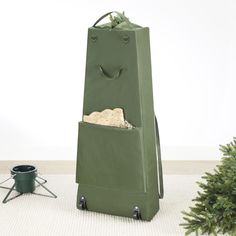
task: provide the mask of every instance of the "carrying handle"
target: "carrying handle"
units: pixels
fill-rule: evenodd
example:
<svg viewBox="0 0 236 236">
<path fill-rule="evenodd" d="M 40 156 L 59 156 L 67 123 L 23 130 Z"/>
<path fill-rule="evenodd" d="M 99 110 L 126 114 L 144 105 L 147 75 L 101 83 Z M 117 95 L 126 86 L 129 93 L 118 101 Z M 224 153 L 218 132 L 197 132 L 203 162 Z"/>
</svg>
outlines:
<svg viewBox="0 0 236 236">
<path fill-rule="evenodd" d="M 100 17 L 93 25 L 93 27 L 97 28 L 96 27 L 96 25 L 103 19 L 109 15 L 113 13 L 115 13 L 123 20 L 124 20 L 129 26 L 130 22 L 127 17 L 126 17 L 121 13 L 116 11 L 113 11 L 109 12 Z"/>
<path fill-rule="evenodd" d="M 106 72 L 104 68 L 100 65 L 99 68 L 100 72 L 102 76 L 108 79 L 115 79 L 119 77 L 120 77 L 120 76 L 122 72 L 123 68 L 121 67 L 111 75 Z"/>
<path fill-rule="evenodd" d="M 164 192 L 163 179 L 163 174 L 162 165 L 161 156 L 160 141 L 158 125 L 156 116 L 155 115 L 155 119 L 156 135 L 156 146 L 157 150 L 158 166 L 158 174 L 159 190 L 158 188 L 159 197 L 161 200 L 164 196 Z"/>
</svg>

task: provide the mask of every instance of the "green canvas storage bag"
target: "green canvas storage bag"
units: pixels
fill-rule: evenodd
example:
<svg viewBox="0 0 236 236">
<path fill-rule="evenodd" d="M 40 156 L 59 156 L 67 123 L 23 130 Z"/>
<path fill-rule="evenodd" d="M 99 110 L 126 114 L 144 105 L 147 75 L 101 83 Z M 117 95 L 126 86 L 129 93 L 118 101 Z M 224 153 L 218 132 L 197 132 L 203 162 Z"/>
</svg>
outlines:
<svg viewBox="0 0 236 236">
<path fill-rule="evenodd" d="M 78 184 L 77 205 L 78 209 L 85 209 L 93 211 L 121 216 L 132 217 L 136 219 L 151 220 L 159 209 L 159 199 L 163 197 L 163 184 L 160 146 L 157 122 L 154 114 L 150 51 L 149 28 L 139 26 L 130 22 L 128 18 L 118 12 L 109 12 L 98 19 L 93 26 L 88 29 L 87 52 L 83 107 L 83 115 L 88 115 L 95 111 L 102 111 L 106 109 L 123 108 L 125 119 L 135 127 L 129 129 L 88 123 L 83 121 L 79 122 L 76 174 L 76 180 Z M 101 20 L 112 13 L 118 15 L 112 18 L 110 23 L 98 25 Z"/>
</svg>

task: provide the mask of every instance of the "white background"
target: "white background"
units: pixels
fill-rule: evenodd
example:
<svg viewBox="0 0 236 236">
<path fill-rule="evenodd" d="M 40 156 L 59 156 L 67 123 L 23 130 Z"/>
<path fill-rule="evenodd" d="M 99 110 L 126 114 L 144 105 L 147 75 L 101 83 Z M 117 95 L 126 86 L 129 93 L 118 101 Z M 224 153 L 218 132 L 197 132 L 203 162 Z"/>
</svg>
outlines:
<svg viewBox="0 0 236 236">
<path fill-rule="evenodd" d="M 77 123 L 82 117 L 82 106 L 85 65 L 87 30 L 100 16 L 111 10 L 124 11 L 131 21 L 141 25 L 150 27 L 150 33 L 153 75 L 153 84 L 155 108 L 159 122 L 163 159 L 219 159 L 218 145 L 229 142 L 236 133 L 236 108 L 235 104 L 236 84 L 236 13 L 236 2 L 225 0 L 160 0 L 130 1 L 124 0 L 94 1 L 46 0 L 36 1 L 0 1 L 0 160 L 17 159 L 59 159 L 72 160 L 76 159 L 77 132 Z"/>
</svg>

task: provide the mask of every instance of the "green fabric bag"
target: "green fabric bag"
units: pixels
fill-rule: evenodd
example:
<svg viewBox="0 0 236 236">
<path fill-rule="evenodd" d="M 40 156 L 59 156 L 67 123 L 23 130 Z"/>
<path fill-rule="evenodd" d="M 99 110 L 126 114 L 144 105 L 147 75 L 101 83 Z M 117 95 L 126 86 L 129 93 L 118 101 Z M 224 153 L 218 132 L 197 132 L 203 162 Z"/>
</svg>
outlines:
<svg viewBox="0 0 236 236">
<path fill-rule="evenodd" d="M 76 182 L 79 183 L 77 199 L 77 208 L 86 209 L 93 211 L 146 220 L 151 220 L 159 209 L 159 199 L 163 197 L 163 185 L 159 137 L 157 124 L 154 113 L 151 68 L 149 29 L 132 23 L 122 14 L 118 12 L 109 12 L 97 20 L 93 26 L 88 29 L 86 71 L 84 92 L 83 115 L 87 115 L 95 111 L 101 111 L 105 109 L 123 108 L 125 117 L 135 128 L 129 129 L 119 128 L 88 123 L 81 121 L 79 125 Z M 101 20 L 112 13 L 116 13 L 117 17 L 111 18 L 111 23 L 96 26 Z M 159 180 L 158 182 L 157 158 L 158 157 Z"/>
</svg>

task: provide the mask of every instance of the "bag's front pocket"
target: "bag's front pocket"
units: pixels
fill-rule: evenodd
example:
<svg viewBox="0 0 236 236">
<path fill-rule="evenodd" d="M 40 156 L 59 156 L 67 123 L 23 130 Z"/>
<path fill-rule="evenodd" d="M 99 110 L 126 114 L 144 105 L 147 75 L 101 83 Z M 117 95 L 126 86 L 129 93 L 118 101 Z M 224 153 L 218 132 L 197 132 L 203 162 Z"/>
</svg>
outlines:
<svg viewBox="0 0 236 236">
<path fill-rule="evenodd" d="M 143 159 L 142 140 L 141 138 L 142 132 L 141 128 L 126 129 L 106 126 L 87 123 L 85 122 L 80 122 L 79 126 L 77 168 L 77 180 L 80 184 L 84 184 L 92 186 L 109 188 L 118 189 L 126 191 L 144 191 L 144 186 Z"/>
</svg>

